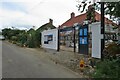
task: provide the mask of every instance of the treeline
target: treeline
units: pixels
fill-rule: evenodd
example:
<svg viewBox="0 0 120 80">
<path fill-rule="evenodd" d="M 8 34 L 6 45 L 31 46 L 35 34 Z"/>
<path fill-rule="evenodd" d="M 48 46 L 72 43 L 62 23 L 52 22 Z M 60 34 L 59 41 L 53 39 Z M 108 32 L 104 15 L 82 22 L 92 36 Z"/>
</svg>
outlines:
<svg viewBox="0 0 120 80">
<path fill-rule="evenodd" d="M 5 38 L 5 39 L 10 41 L 11 42 L 20 46 L 24 46 L 32 48 L 35 47 L 40 47 L 41 43 L 41 38 L 40 40 L 41 36 L 41 33 L 31 28 L 30 30 L 26 31 L 27 30 L 23 30 L 15 29 L 6 28 L 2 30 L 2 34 Z"/>
</svg>

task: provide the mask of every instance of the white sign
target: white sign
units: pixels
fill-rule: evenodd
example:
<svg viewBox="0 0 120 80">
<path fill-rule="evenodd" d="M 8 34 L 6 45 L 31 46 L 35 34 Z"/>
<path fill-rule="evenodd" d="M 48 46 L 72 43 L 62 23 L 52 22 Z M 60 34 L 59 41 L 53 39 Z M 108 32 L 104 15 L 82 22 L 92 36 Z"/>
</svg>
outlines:
<svg viewBox="0 0 120 80">
<path fill-rule="evenodd" d="M 44 48 L 54 49 L 57 50 L 58 48 L 58 29 L 52 29 L 50 30 L 46 30 L 42 32 L 42 39 L 41 40 L 43 49 Z"/>
<path fill-rule="evenodd" d="M 97 58 L 101 58 L 101 39 L 103 39 L 103 35 L 101 33 L 101 28 L 100 24 L 102 24 L 100 22 L 96 22 L 96 23 L 91 24 L 92 38 L 92 57 Z"/>
</svg>

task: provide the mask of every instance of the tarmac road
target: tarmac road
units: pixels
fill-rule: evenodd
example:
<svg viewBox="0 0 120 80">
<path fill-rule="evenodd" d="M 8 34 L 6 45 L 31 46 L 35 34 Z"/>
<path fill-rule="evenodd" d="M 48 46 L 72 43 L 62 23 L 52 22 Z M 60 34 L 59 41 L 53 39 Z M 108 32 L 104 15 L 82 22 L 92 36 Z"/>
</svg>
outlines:
<svg viewBox="0 0 120 80">
<path fill-rule="evenodd" d="M 17 46 L 12 44 L 5 41 L 3 41 L 2 46 L 2 77 L 5 78 L 80 78 L 80 75 L 77 74 L 71 71 L 70 70 L 63 67 L 55 64 L 51 61 L 48 60 L 44 58 L 41 58 L 37 56 L 33 55 L 36 52 L 34 51 L 33 51 L 23 48 Z"/>
</svg>

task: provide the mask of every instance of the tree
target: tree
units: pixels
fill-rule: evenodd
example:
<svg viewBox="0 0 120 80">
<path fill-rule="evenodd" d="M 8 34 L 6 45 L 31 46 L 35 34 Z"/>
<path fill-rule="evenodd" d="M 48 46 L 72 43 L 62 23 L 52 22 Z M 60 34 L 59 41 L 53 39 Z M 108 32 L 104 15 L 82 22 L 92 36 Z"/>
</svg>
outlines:
<svg viewBox="0 0 120 80">
<path fill-rule="evenodd" d="M 11 37 L 11 29 L 9 28 L 4 28 L 6 29 L 2 29 L 2 34 L 6 39 L 10 39 Z"/>
<path fill-rule="evenodd" d="M 17 41 L 18 39 L 18 35 L 24 31 L 16 29 L 4 28 L 6 29 L 2 29 L 2 34 L 6 39 L 11 40 L 12 40 L 12 39 Z M 16 36 L 16 40 L 15 38 Z M 14 37 L 13 38 L 13 36 L 14 36 Z"/>
<path fill-rule="evenodd" d="M 117 18 L 120 17 L 120 10 L 119 10 L 119 7 L 120 7 L 120 1 L 119 2 L 104 2 L 105 3 L 105 14 L 109 14 L 110 15 L 110 18 L 113 18 L 114 19 L 114 18 Z M 94 10 L 98 10 L 98 11 L 100 10 L 100 4 L 101 2 L 96 2 L 96 3 L 91 4 L 91 1 L 89 3 L 87 3 L 87 0 L 85 0 L 85 1 L 78 4 L 77 8 L 78 7 L 78 9 L 80 12 L 84 12 L 86 10 L 88 12 L 88 16 L 87 17 L 88 20 L 92 19 L 89 16 L 93 17 L 91 15 L 94 15 L 89 13 L 89 12 L 91 12 L 91 10 L 94 11 Z M 89 5 L 91 8 L 90 9 L 86 9 L 86 6 Z M 82 8 L 82 11 L 81 11 Z M 93 13 L 93 12 L 92 13 Z M 89 17 L 89 18 L 88 18 Z"/>
<path fill-rule="evenodd" d="M 25 45 L 27 41 L 27 34 L 25 30 L 20 30 L 22 31 L 18 34 L 20 35 L 17 35 L 18 39 L 17 42 L 21 44 L 23 47 L 24 43 Z"/>
<path fill-rule="evenodd" d="M 118 2 L 111 2 L 105 3 L 106 7 L 105 8 L 106 14 L 108 14 L 115 17 L 116 18 L 120 17 L 120 10 L 119 9 L 120 5 L 120 1 Z"/>
<path fill-rule="evenodd" d="M 35 30 L 31 28 L 28 32 L 27 30 L 27 35 L 28 33 L 27 38 L 27 46 L 31 48 L 37 47 L 36 46 L 36 41 L 35 34 Z"/>
</svg>

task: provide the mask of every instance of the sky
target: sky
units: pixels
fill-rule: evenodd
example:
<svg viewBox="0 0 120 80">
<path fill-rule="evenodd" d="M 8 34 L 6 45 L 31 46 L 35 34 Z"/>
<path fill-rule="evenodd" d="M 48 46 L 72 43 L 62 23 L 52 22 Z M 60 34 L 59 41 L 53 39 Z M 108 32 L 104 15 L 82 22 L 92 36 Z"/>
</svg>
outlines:
<svg viewBox="0 0 120 80">
<path fill-rule="evenodd" d="M 69 19 L 70 19 L 70 15 L 73 11 L 75 13 L 75 17 L 76 16 L 81 14 L 77 7 L 76 7 L 78 3 L 78 2 L 87 1 L 85 0 L 0 0 L 0 32 L 1 30 L 1 29 L 5 28 L 9 28 L 14 27 L 18 29 L 27 29 L 27 30 L 33 27 L 34 26 L 35 26 L 35 30 L 36 29 L 45 24 L 49 22 L 49 19 L 53 19 L 53 25 L 57 27 Z M 88 2 L 91 1 L 91 0 L 87 0 Z M 92 0 L 93 1 L 95 0 Z"/>
<path fill-rule="evenodd" d="M 23 29 L 29 29 L 33 27 L 31 26 L 37 26 L 34 28 L 38 29 L 37 28 L 46 23 L 48 23 L 50 18 L 53 19 L 53 25 L 55 25 L 57 27 L 63 23 L 67 20 L 70 19 L 70 13 L 74 12 L 76 16 L 80 14 L 80 11 L 79 13 L 77 6 L 76 8 L 77 3 L 78 5 L 77 0 L 0 0 L 0 29 L 6 28 L 10 28 L 12 26 L 16 28 Z"/>
</svg>

